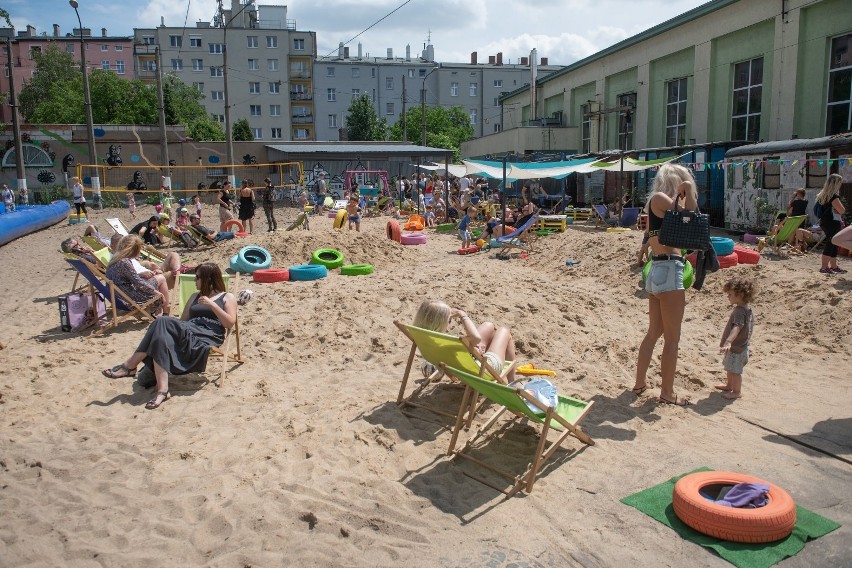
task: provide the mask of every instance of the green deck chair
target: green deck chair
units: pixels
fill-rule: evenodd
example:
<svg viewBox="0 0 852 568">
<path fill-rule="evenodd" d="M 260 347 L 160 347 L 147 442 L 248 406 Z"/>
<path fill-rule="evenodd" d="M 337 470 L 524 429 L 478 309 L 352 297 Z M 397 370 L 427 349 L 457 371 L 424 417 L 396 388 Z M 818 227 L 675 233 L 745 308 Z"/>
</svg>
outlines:
<svg viewBox="0 0 852 568">
<path fill-rule="evenodd" d="M 584 419 L 594 403 L 559 395 L 558 405 L 554 408 L 546 406 L 519 386 L 508 386 L 488 381 L 464 371 L 447 367 L 445 371 L 460 380 L 467 386 L 459 409 L 463 410 L 469 403 L 468 399 L 476 392 L 500 407 L 461 449 L 453 451 L 463 422 L 461 412 L 457 418 L 447 453 L 455 459 L 462 458 L 472 462 L 515 483 L 510 489 L 502 488 L 479 476 L 466 472 L 465 474 L 505 494 L 508 498 L 524 488 L 528 494 L 532 491 L 536 476 L 543 463 L 547 461 L 569 436 L 573 435 L 585 444 L 594 445 L 594 441 L 577 426 Z M 512 419 L 525 418 L 542 425 L 536 450 L 532 461 L 525 472 L 518 476 L 497 468 L 465 453 L 498 419 L 507 410 L 516 416 Z M 559 437 L 546 448 L 547 436 L 551 429 L 560 432 Z M 527 406 L 526 400 L 538 408 L 539 412 L 534 412 Z"/>
<path fill-rule="evenodd" d="M 397 399 L 397 404 L 404 410 L 408 406 L 423 408 L 436 414 L 455 419 L 458 415 L 437 407 L 414 401 L 428 386 L 441 380 L 445 373 L 440 370 L 442 364 L 455 369 L 460 369 L 478 376 L 483 376 L 487 373 L 489 380 L 505 384 L 507 375 L 516 365 L 516 361 L 506 361 L 502 370 L 496 370 L 487 364 L 475 345 L 470 344 L 467 338 L 429 330 L 395 321 L 393 322 L 412 343 Z M 435 372 L 406 398 L 405 393 L 415 355 L 419 348 L 422 357 L 436 368 Z M 471 407 L 476 409 L 476 399 L 472 399 Z M 471 412 L 467 422 L 471 423 L 474 412 Z M 452 379 L 452 373 L 446 373 Z"/>
<path fill-rule="evenodd" d="M 778 256 L 783 256 L 781 248 L 807 218 L 806 214 L 801 216 L 786 217 L 783 225 L 776 235 L 765 238 L 765 242 L 772 247 L 772 252 Z"/>
</svg>

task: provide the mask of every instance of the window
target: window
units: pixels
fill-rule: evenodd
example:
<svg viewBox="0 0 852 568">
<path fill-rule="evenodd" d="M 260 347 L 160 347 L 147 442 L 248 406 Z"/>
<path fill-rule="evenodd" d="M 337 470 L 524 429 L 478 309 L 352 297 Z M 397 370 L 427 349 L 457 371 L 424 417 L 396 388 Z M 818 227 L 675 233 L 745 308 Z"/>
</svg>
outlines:
<svg viewBox="0 0 852 568">
<path fill-rule="evenodd" d="M 501 128 L 501 126 L 499 123 L 495 123 L 493 129 L 494 133 L 496 133 L 500 132 Z"/>
<path fill-rule="evenodd" d="M 310 116 L 309 108 L 304 106 L 295 106 L 292 111 L 293 113 L 292 117 L 306 117 Z"/>
<path fill-rule="evenodd" d="M 222 91 L 211 91 L 211 100 L 216 101 L 224 101 L 224 92 Z"/>
<path fill-rule="evenodd" d="M 210 76 L 213 77 L 222 77 L 223 75 L 223 71 L 222 67 L 217 67 L 211 66 L 210 69 Z"/>
<path fill-rule="evenodd" d="M 351 70 L 351 74 L 352 78 L 359 78 L 360 76 L 360 68 L 356 67 L 353 67 Z"/>
<path fill-rule="evenodd" d="M 617 104 L 621 109 L 618 114 L 618 139 L 619 149 L 625 150 L 633 148 L 633 115 L 636 104 L 636 93 L 627 93 L 617 96 Z"/>
<path fill-rule="evenodd" d="M 501 88 L 503 87 L 503 83 L 502 79 L 495 79 L 493 82 L 493 86 L 496 88 Z"/>
<path fill-rule="evenodd" d="M 75 44 L 69 43 L 65 45 L 65 51 L 72 54 L 75 52 L 74 45 Z"/>
<path fill-rule="evenodd" d="M 451 82 L 450 91 L 450 96 L 455 97 L 459 96 L 458 95 L 458 82 Z"/>
<path fill-rule="evenodd" d="M 281 84 L 280 82 L 269 82 L 269 93 L 272 94 L 280 94 L 280 90 Z"/>
<path fill-rule="evenodd" d="M 354 88 L 352 90 L 352 98 L 354 99 L 360 96 L 362 90 Z"/>
<path fill-rule="evenodd" d="M 246 37 L 247 41 L 247 48 L 257 48 L 259 47 L 258 40 L 258 36 L 248 36 Z"/>
<path fill-rule="evenodd" d="M 291 77 L 298 78 L 309 78 L 309 75 L 307 67 L 307 62 L 303 61 L 298 61 L 296 62 L 291 62 L 290 69 L 290 73 Z"/>
<path fill-rule="evenodd" d="M 385 78 L 386 88 L 387 90 L 391 90 L 394 88 L 394 84 L 393 77 L 387 77 Z"/>
<path fill-rule="evenodd" d="M 687 83 L 687 78 L 682 78 L 670 81 L 666 83 L 667 94 L 666 105 L 666 146 L 680 146 L 685 144 L 686 138 Z"/>
<path fill-rule="evenodd" d="M 276 36 L 266 36 L 266 44 L 267 48 L 277 48 L 278 46 L 278 37 Z"/>
<path fill-rule="evenodd" d="M 278 71 L 279 69 L 279 64 L 278 59 L 268 59 L 267 62 L 267 67 L 268 71 Z"/>
<path fill-rule="evenodd" d="M 375 68 L 371 68 L 371 78 L 376 78 L 376 68 L 374 67 Z"/>
<path fill-rule="evenodd" d="M 498 97 L 495 97 L 493 100 L 493 105 L 494 107 L 498 107 L 499 105 L 499 101 Z"/>
<path fill-rule="evenodd" d="M 251 131 L 252 129 L 253 138 L 256 140 L 261 140 L 262 138 L 262 128 L 252 128 Z"/>
<path fill-rule="evenodd" d="M 334 77 L 336 76 L 336 72 L 334 67 L 327 67 L 326 74 L 327 77 Z"/>
<path fill-rule="evenodd" d="M 330 102 L 335 102 L 336 100 L 336 89 L 334 88 L 328 88 L 327 91 L 327 101 Z"/>
<path fill-rule="evenodd" d="M 224 49 L 224 44 L 218 43 L 210 43 L 209 45 L 208 43 L 209 53 L 214 54 L 219 54 L 223 53 Z"/>
<path fill-rule="evenodd" d="M 765 160 L 763 170 L 763 189 L 780 189 L 780 156 L 774 156 L 772 157 L 766 157 Z"/>
<path fill-rule="evenodd" d="M 477 96 L 478 84 L 476 83 L 471 83 L 469 89 L 469 96 L 473 97 Z"/>
<path fill-rule="evenodd" d="M 182 59 L 173 59 L 171 60 L 172 70 L 175 71 L 182 71 L 183 67 L 183 64 Z"/>
<path fill-rule="evenodd" d="M 249 82 L 249 93 L 252 94 L 260 94 L 260 82 Z"/>
<path fill-rule="evenodd" d="M 141 62 L 142 71 L 147 72 L 156 72 L 156 62 L 153 60 L 145 60 Z"/>
<path fill-rule="evenodd" d="M 294 48 L 293 46 L 294 51 L 304 51 L 305 49 L 305 40 L 302 38 L 294 38 L 293 42 L 294 44 Z"/>
<path fill-rule="evenodd" d="M 386 103 L 386 114 L 389 115 L 393 115 L 394 113 L 394 103 Z"/>
<path fill-rule="evenodd" d="M 472 126 L 477 124 L 477 120 L 478 114 L 476 109 L 471 109 L 469 114 Z"/>
<path fill-rule="evenodd" d="M 114 49 L 116 52 L 120 52 L 123 51 L 123 46 L 119 45 L 116 45 L 115 44 Z"/>
<path fill-rule="evenodd" d="M 806 176 L 806 187 L 811 188 L 822 188 L 825 183 L 827 175 L 827 156 L 824 151 L 819 153 L 810 153 L 806 154 L 806 165 L 807 169 Z"/>
<path fill-rule="evenodd" d="M 121 75 L 125 74 L 125 62 L 122 60 L 116 60 L 115 65 L 115 70 L 117 74 Z"/>
<path fill-rule="evenodd" d="M 198 91 L 203 93 L 204 91 L 204 83 L 202 82 L 193 82 L 192 85 L 194 88 L 198 89 Z"/>
<path fill-rule="evenodd" d="M 763 57 L 735 64 L 734 70 L 731 140 L 739 140 L 758 141 L 760 136 L 760 124 L 762 89 Z"/>
<path fill-rule="evenodd" d="M 248 70 L 253 71 L 258 71 L 259 69 L 259 60 L 257 59 L 248 59 Z"/>
<path fill-rule="evenodd" d="M 107 71 L 111 70 L 110 69 L 110 61 L 108 60 L 102 60 L 101 63 L 101 69 Z"/>
<path fill-rule="evenodd" d="M 337 128 L 337 115 L 335 114 L 329 114 L 328 117 L 328 127 L 331 128 Z"/>
<path fill-rule="evenodd" d="M 582 130 L 581 134 L 582 148 L 582 152 L 586 153 L 590 152 L 591 140 L 591 104 L 585 104 L 581 106 L 582 118 Z"/>
<path fill-rule="evenodd" d="M 407 73 L 408 78 L 413 78 L 415 77 L 415 73 L 414 69 L 409 69 L 408 68 Z"/>
<path fill-rule="evenodd" d="M 202 38 L 199 36 L 191 36 L 189 37 L 190 47 L 193 48 L 201 48 L 202 46 Z"/>
<path fill-rule="evenodd" d="M 154 45 L 156 44 L 155 37 L 153 36 L 143 36 L 142 39 L 142 43 L 145 45 Z"/>
<path fill-rule="evenodd" d="M 224 114 L 213 114 L 213 118 L 219 122 L 220 124 L 224 124 L 225 120 L 225 118 Z"/>
<path fill-rule="evenodd" d="M 102 52 L 106 52 L 109 50 L 109 46 L 105 44 L 101 44 L 101 50 Z"/>
<path fill-rule="evenodd" d="M 183 47 L 182 46 L 182 36 L 178 35 L 170 35 L 169 37 L 170 47 L 177 48 Z"/>
<path fill-rule="evenodd" d="M 294 134 L 293 138 L 299 140 L 304 140 L 308 138 L 308 130 L 305 128 L 297 128 L 293 130 Z"/>
<path fill-rule="evenodd" d="M 419 77 L 421 78 L 425 78 L 427 75 L 427 71 L 425 68 L 421 68 L 420 70 L 419 68 Z"/>
<path fill-rule="evenodd" d="M 39 46 L 31 46 L 29 50 L 29 58 L 33 60 L 33 55 L 37 53 L 40 54 L 41 52 L 41 47 Z M 86 46 L 87 50 L 88 48 L 88 43 Z"/>
<path fill-rule="evenodd" d="M 830 54 L 826 127 L 826 135 L 834 135 L 852 130 L 852 33 L 832 39 Z"/>
<path fill-rule="evenodd" d="M 261 116 L 261 105 L 250 105 L 250 115 L 253 116 Z"/>
<path fill-rule="evenodd" d="M 192 71 L 203 71 L 203 59 L 192 59 Z"/>
<path fill-rule="evenodd" d="M 281 114 L 281 105 L 275 104 L 274 105 L 270 105 L 270 116 L 280 116 Z"/>
<path fill-rule="evenodd" d="M 282 139 L 283 138 L 282 133 L 282 129 L 279 127 L 274 127 L 270 129 L 271 137 L 271 139 L 278 140 Z"/>
</svg>

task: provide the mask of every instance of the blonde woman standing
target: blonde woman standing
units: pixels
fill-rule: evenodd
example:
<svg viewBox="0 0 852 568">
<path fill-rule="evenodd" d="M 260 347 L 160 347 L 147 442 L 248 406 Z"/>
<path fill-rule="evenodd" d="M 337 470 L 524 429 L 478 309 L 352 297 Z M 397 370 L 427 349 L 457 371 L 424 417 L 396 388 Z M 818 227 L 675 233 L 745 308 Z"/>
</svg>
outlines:
<svg viewBox="0 0 852 568">
<path fill-rule="evenodd" d="M 848 271 L 837 267 L 837 260 L 838 246 L 835 238 L 841 230 L 841 217 L 845 212 L 845 208 L 841 202 L 839 196 L 840 188 L 843 182 L 842 177 L 838 174 L 832 174 L 827 179 L 822 189 L 816 197 L 816 202 L 821 205 L 821 212 L 819 224 L 824 233 L 826 241 L 821 259 L 820 273 L 827 274 L 844 274 Z"/>
<path fill-rule="evenodd" d="M 78 218 L 81 213 L 87 217 L 86 200 L 84 194 L 84 188 L 79 178 L 77 177 L 72 177 L 71 179 L 73 196 L 73 201 Z"/>
<path fill-rule="evenodd" d="M 690 404 L 688 400 L 675 394 L 674 385 L 682 323 L 686 301 L 685 290 L 683 284 L 684 259 L 680 249 L 659 244 L 659 233 L 666 211 L 674 208 L 676 201 L 682 201 L 684 210 L 697 211 L 697 189 L 691 171 L 681 165 L 665 164 L 659 170 L 654 180 L 653 191 L 649 198 L 645 209 L 648 215 L 648 243 L 653 262 L 646 280 L 646 289 L 648 293 L 649 327 L 639 349 L 635 385 L 632 391 L 638 396 L 651 387 L 647 382 L 647 373 L 655 345 L 662 335 L 664 343 L 661 359 L 661 389 L 659 399 L 660 403 L 683 406 Z"/>
</svg>

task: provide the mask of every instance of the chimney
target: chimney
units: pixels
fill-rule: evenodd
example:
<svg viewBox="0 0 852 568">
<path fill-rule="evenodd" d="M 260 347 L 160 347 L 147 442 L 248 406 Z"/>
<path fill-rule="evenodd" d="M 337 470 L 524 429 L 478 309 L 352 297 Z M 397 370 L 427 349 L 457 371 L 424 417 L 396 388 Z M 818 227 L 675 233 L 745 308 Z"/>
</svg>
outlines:
<svg viewBox="0 0 852 568">
<path fill-rule="evenodd" d="M 101 29 L 102 37 L 108 37 L 108 33 L 107 28 L 105 28 L 105 27 Z"/>
<path fill-rule="evenodd" d="M 503 56 L 502 52 L 498 52 L 496 56 L 496 64 L 498 65 L 502 65 L 503 63 Z"/>
<path fill-rule="evenodd" d="M 27 25 L 26 30 L 27 28 L 27 36 L 30 37 L 35 37 L 36 33 L 36 29 L 35 27 L 31 25 Z"/>
<path fill-rule="evenodd" d="M 525 66 L 529 64 L 529 61 L 527 57 L 521 57 L 520 60 L 520 64 Z"/>
<path fill-rule="evenodd" d="M 472 52 L 471 51 L 470 60 L 471 65 L 476 65 L 477 63 L 478 54 L 476 51 Z"/>
<path fill-rule="evenodd" d="M 165 27 L 164 18 L 164 16 L 161 16 L 161 20 L 160 27 Z"/>
<path fill-rule="evenodd" d="M 494 65 L 496 62 L 496 57 L 492 55 L 490 55 L 489 58 L 489 64 Z"/>
<path fill-rule="evenodd" d="M 361 59 L 363 55 L 362 54 L 362 44 L 360 41 L 358 44 L 358 49 L 357 54 L 358 52 L 358 58 Z"/>
<path fill-rule="evenodd" d="M 391 48 L 387 48 L 387 57 L 386 57 L 388 60 L 392 60 L 393 58 L 393 49 Z"/>
<path fill-rule="evenodd" d="M 54 37 L 61 37 L 60 26 L 57 24 L 53 24 L 53 33 Z"/>
<path fill-rule="evenodd" d="M 411 51 L 410 44 L 407 44 L 406 47 L 406 61 L 411 61 Z"/>
<path fill-rule="evenodd" d="M 345 47 L 344 48 L 344 59 L 348 59 L 349 57 L 349 47 L 347 46 Z"/>
<path fill-rule="evenodd" d="M 342 59 L 343 57 L 344 50 L 344 46 L 343 42 L 339 42 L 338 53 L 338 59 Z"/>
<path fill-rule="evenodd" d="M 540 65 L 544 66 L 548 65 L 548 58 L 546 57 L 542 57 L 540 60 Z"/>
</svg>

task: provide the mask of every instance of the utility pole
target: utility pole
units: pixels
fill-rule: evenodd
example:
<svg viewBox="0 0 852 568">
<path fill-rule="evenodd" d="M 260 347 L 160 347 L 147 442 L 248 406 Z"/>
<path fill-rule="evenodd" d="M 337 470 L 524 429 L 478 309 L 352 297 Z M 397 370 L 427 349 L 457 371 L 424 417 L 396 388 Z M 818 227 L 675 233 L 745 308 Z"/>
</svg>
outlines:
<svg viewBox="0 0 852 568">
<path fill-rule="evenodd" d="M 404 74 L 402 77 L 402 141 L 403 143 L 407 142 L 407 128 L 406 105 L 407 100 L 406 87 L 406 77 Z"/>
<path fill-rule="evenodd" d="M 7 63 L 8 67 L 9 85 L 10 92 L 9 101 L 9 105 L 11 109 L 16 163 L 17 187 L 18 193 L 22 189 L 27 189 L 27 184 L 24 164 L 23 149 L 20 128 L 14 81 L 11 45 L 11 39 L 6 37 L 6 48 L 8 59 Z"/>
<path fill-rule="evenodd" d="M 169 160 L 167 134 L 165 115 L 163 86 L 162 81 L 162 69 L 161 54 L 159 46 L 155 46 L 156 62 L 156 80 L 158 104 L 158 108 L 160 132 L 160 147 L 161 153 L 160 164 L 166 167 L 166 181 L 164 185 L 171 188 L 170 170 L 168 168 Z"/>
<path fill-rule="evenodd" d="M 90 165 L 94 168 L 94 173 L 90 176 L 92 189 L 94 193 L 95 201 L 99 209 L 103 208 L 101 197 L 101 190 L 94 135 L 93 118 L 91 98 L 86 60 L 86 47 L 81 19 L 78 11 L 79 3 L 75 0 L 69 0 L 69 4 L 74 10 L 78 20 L 80 34 L 81 62 L 82 80 L 87 131 L 88 147 Z"/>
<path fill-rule="evenodd" d="M 232 185 L 236 185 L 236 180 L 233 166 L 234 162 L 233 139 L 231 117 L 231 106 L 229 97 L 228 80 L 228 63 L 227 32 L 229 25 L 248 8 L 253 5 L 254 0 L 250 0 L 235 14 L 225 21 L 222 0 L 219 0 L 219 15 L 223 28 L 223 44 L 222 48 L 223 62 L 223 77 L 224 89 L 223 87 L 225 117 L 227 158 L 228 176 Z"/>
</svg>

